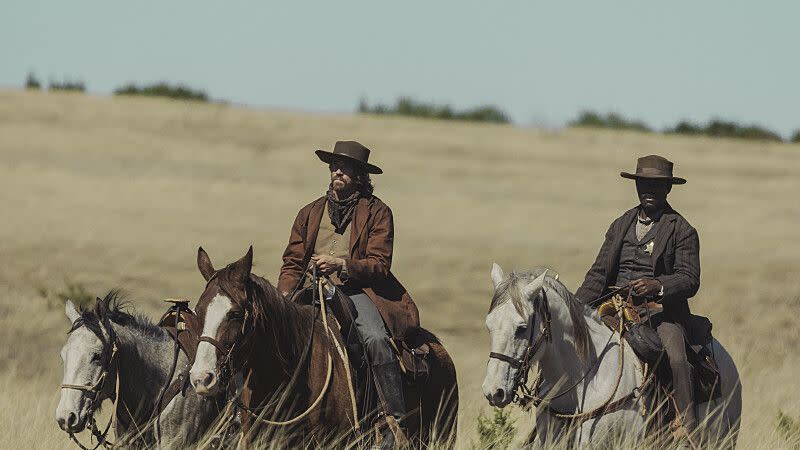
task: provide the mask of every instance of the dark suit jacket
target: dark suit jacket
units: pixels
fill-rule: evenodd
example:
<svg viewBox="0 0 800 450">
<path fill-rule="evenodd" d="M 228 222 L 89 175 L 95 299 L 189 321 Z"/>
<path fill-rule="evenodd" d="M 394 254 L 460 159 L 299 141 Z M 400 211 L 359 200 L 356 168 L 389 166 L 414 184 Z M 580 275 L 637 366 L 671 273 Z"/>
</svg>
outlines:
<svg viewBox="0 0 800 450">
<path fill-rule="evenodd" d="M 375 196 L 360 199 L 356 207 L 351 225 L 350 256 L 346 261 L 348 281 L 357 284 L 370 298 L 378 309 L 392 336 L 399 339 L 407 338 L 409 331 L 419 327 L 419 314 L 416 306 L 406 290 L 390 271 L 392 261 L 394 228 L 391 209 Z M 301 209 L 295 220 L 290 233 L 289 242 L 283 256 L 283 262 L 277 288 L 285 296 L 292 292 L 299 283 L 314 251 L 316 240 L 325 209 L 326 197 L 323 196 Z"/>
<path fill-rule="evenodd" d="M 664 297 L 660 300 L 664 307 L 665 319 L 683 320 L 690 314 L 687 300 L 695 295 L 699 288 L 700 279 L 699 240 L 697 232 L 682 216 L 668 206 L 659 221 L 652 257 L 652 261 L 655 278 L 661 282 L 664 288 Z M 585 303 L 593 301 L 608 292 L 608 287 L 616 281 L 619 265 L 620 254 L 624 237 L 626 233 L 638 214 L 639 207 L 627 211 L 610 225 L 595 262 L 587 273 L 584 282 L 576 292 L 576 296 Z"/>
</svg>

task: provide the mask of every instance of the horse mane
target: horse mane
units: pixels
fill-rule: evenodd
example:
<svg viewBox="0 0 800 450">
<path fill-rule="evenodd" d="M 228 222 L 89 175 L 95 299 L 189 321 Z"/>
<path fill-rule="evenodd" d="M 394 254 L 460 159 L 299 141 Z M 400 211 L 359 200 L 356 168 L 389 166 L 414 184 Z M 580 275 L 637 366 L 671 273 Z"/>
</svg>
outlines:
<svg viewBox="0 0 800 450">
<path fill-rule="evenodd" d="M 551 276 L 545 276 L 543 286 L 550 288 L 563 298 L 568 309 L 573 326 L 577 355 L 584 361 L 588 359 L 590 338 L 586 315 L 586 306 L 558 280 Z M 543 267 L 538 267 L 531 270 L 521 271 L 512 271 L 504 281 L 497 286 L 490 305 L 489 312 L 501 304 L 511 301 L 518 313 L 523 314 L 529 300 L 521 297 L 519 287 L 532 281 L 550 269 Z M 532 305 L 536 310 L 536 314 L 543 314 L 544 302 L 540 300 L 541 296 L 531 301 Z"/>
<path fill-rule="evenodd" d="M 100 315 L 100 308 L 104 308 L 109 319 L 114 324 L 119 325 L 133 330 L 146 337 L 165 339 L 165 333 L 148 318 L 140 314 L 132 314 L 126 311 L 132 303 L 125 300 L 121 290 L 117 289 L 112 289 L 105 295 L 103 299 L 98 298 L 93 308 L 81 305 L 79 311 L 80 316 L 72 325 L 67 334 L 71 333 L 82 326 L 85 326 L 99 336 L 102 336 L 102 321 Z"/>
</svg>

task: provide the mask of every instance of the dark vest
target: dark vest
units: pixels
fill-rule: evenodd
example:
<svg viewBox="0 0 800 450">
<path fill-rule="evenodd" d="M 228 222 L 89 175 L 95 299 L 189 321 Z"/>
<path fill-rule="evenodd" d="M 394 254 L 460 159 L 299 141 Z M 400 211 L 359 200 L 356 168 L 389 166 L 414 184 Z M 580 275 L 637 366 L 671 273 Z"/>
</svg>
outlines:
<svg viewBox="0 0 800 450">
<path fill-rule="evenodd" d="M 654 245 L 653 241 L 660 223 L 656 222 L 641 240 L 637 239 L 636 232 L 636 225 L 638 221 L 634 220 L 625 235 L 620 252 L 619 267 L 615 286 L 622 286 L 631 281 L 642 278 L 646 279 L 650 279 L 654 278 L 653 262 L 651 257 Z"/>
</svg>

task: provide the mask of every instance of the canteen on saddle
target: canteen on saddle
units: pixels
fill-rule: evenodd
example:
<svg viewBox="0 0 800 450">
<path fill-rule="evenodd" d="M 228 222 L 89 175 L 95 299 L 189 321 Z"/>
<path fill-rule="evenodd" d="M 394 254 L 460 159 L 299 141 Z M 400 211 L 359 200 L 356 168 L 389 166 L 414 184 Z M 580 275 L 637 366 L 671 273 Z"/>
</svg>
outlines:
<svg viewBox="0 0 800 450">
<path fill-rule="evenodd" d="M 597 311 L 603 321 L 612 331 L 620 332 L 636 354 L 642 361 L 656 368 L 668 364 L 662 341 L 657 333 L 656 328 L 661 319 L 662 305 L 654 302 L 639 301 L 637 297 L 625 298 L 624 293 L 616 295 L 599 306 Z M 711 350 L 712 336 L 712 323 L 707 317 L 690 314 L 687 320 L 680 324 L 684 331 L 687 358 L 690 365 L 691 377 L 693 381 L 695 399 L 699 402 L 715 400 L 721 396 L 720 373 Z M 660 370 L 658 377 L 663 384 L 671 383 L 671 370 Z M 620 329 L 620 317 L 622 317 L 622 324 Z"/>
</svg>

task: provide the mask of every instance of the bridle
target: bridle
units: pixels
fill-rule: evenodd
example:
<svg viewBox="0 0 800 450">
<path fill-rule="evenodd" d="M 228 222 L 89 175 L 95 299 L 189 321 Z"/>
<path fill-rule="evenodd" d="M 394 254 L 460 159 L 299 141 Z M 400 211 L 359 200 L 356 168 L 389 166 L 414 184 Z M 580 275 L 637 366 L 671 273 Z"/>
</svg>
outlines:
<svg viewBox="0 0 800 450">
<path fill-rule="evenodd" d="M 97 444 L 91 449 L 89 449 L 78 441 L 73 432 L 68 432 L 71 439 L 83 450 L 96 450 L 101 444 L 105 447 L 110 448 L 115 445 L 106 439 L 116 415 L 116 403 L 119 398 L 119 369 L 118 346 L 118 338 L 112 327 L 108 325 L 109 342 L 111 346 L 110 355 L 104 364 L 101 373 L 96 382 L 84 385 L 68 384 L 61 384 L 60 389 L 73 389 L 82 391 L 91 395 L 88 415 L 87 420 L 87 426 L 90 430 L 92 434 L 97 440 Z M 115 389 L 113 410 L 110 418 L 102 433 L 98 428 L 94 415 L 102 402 L 100 398 L 102 394 L 105 382 L 112 370 L 115 372 Z M 95 333 L 100 340 L 105 341 L 101 334 Z M 77 328 L 77 326 L 73 326 L 73 330 Z M 88 328 L 94 332 L 89 326 Z"/>
<path fill-rule="evenodd" d="M 250 342 L 250 336 L 253 332 L 255 328 L 255 322 L 253 319 L 253 313 L 248 305 L 252 302 L 246 301 L 241 305 L 243 312 L 241 334 L 240 338 L 227 345 L 222 343 L 213 337 L 201 334 L 203 330 L 199 330 L 198 342 L 206 342 L 212 345 L 223 355 L 222 359 L 217 362 L 218 382 L 222 385 L 226 385 L 233 375 L 239 373 L 244 367 L 244 361 L 237 365 L 235 364 L 233 356 L 236 349 L 244 348 L 243 342 Z M 235 297 L 225 290 L 221 283 L 218 283 L 217 288 L 224 294 L 233 301 Z M 250 298 L 251 283 L 246 283 L 246 299 Z M 206 288 L 217 276 L 219 272 L 215 272 L 207 281 Z M 248 321 L 250 325 L 248 328 Z"/>
<path fill-rule="evenodd" d="M 533 389 L 530 389 L 527 385 L 527 381 L 531 366 L 535 357 L 544 344 L 552 341 L 551 318 L 548 301 L 544 289 L 541 290 L 540 304 L 535 303 L 533 308 L 541 310 L 542 319 L 541 324 L 541 332 L 534 338 L 533 328 L 531 325 L 526 347 L 521 358 L 518 359 L 502 353 L 494 352 L 489 352 L 489 357 L 503 361 L 507 363 L 517 370 L 512 389 L 514 393 L 514 397 L 512 401 L 519 404 L 524 407 L 530 402 Z"/>
<path fill-rule="evenodd" d="M 644 365 L 644 374 L 642 384 L 635 388 L 628 394 L 615 401 L 612 400 L 617 391 L 622 373 L 624 360 L 624 346 L 625 342 L 623 325 L 622 308 L 618 311 L 620 315 L 619 344 L 619 361 L 618 374 L 615 386 L 611 395 L 602 405 L 585 412 L 573 413 L 567 413 L 559 411 L 550 406 L 549 402 L 565 395 L 574 389 L 591 373 L 599 366 L 603 358 L 597 358 L 593 366 L 587 370 L 577 381 L 554 396 L 548 393 L 540 396 L 537 392 L 543 380 L 539 377 L 531 386 L 526 383 L 533 360 L 543 343 L 552 341 L 551 318 L 545 289 L 542 288 L 539 308 L 543 316 L 542 325 L 542 331 L 536 339 L 532 339 L 533 333 L 530 333 L 527 345 L 522 357 L 518 359 L 499 353 L 491 352 L 489 357 L 509 363 L 513 367 L 518 369 L 512 389 L 514 396 L 512 402 L 519 404 L 523 409 L 532 403 L 537 407 L 543 402 L 547 402 L 549 411 L 557 417 L 563 419 L 584 419 L 593 418 L 619 409 L 629 401 L 643 394 L 650 383 L 654 379 L 655 371 L 646 376 L 648 365 Z M 606 299 L 629 287 L 625 285 L 612 291 L 589 303 L 593 304 Z M 629 301 L 632 292 L 628 291 Z"/>
</svg>

